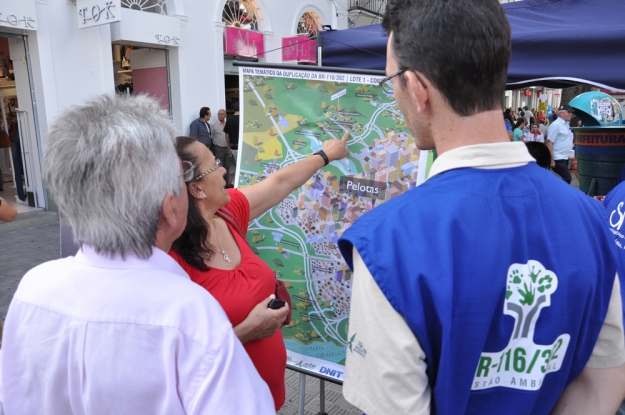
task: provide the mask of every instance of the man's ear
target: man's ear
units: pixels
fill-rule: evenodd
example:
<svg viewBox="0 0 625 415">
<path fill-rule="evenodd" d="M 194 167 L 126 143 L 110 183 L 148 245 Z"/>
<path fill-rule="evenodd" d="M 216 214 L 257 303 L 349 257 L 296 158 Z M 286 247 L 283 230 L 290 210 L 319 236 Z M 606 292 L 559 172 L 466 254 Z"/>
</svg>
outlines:
<svg viewBox="0 0 625 415">
<path fill-rule="evenodd" d="M 177 216 L 176 218 L 177 209 L 179 209 L 178 200 L 173 194 L 168 194 L 164 197 L 162 205 L 161 214 L 159 218 L 159 228 L 163 228 L 163 225 L 171 228 L 177 226 Z"/>
<path fill-rule="evenodd" d="M 430 88 L 427 84 L 428 81 L 424 79 L 424 75 L 419 72 L 419 75 L 427 85 L 424 85 L 414 71 L 408 70 L 402 75 L 406 82 L 406 88 L 411 98 L 411 103 L 414 109 L 417 113 L 421 113 L 425 111 L 430 99 L 429 94 Z"/>
</svg>

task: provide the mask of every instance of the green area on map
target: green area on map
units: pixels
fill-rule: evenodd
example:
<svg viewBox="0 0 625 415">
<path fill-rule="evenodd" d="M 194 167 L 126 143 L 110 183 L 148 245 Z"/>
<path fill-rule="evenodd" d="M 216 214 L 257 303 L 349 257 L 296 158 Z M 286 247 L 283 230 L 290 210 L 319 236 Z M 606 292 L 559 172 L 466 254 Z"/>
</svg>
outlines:
<svg viewBox="0 0 625 415">
<path fill-rule="evenodd" d="M 237 186 L 242 187 L 262 181 L 282 168 L 310 156 L 320 149 L 325 140 L 342 137 L 345 131 L 352 133 L 348 143 L 350 154 L 347 159 L 335 161 L 317 172 L 307 183 L 296 189 L 282 202 L 250 223 L 248 239 L 255 252 L 276 271 L 289 290 L 293 301 L 292 322 L 282 330 L 289 349 L 299 353 L 344 364 L 344 347 L 348 344 L 347 329 L 351 292 L 352 275 L 337 249 L 337 240 L 349 226 L 366 212 L 416 186 L 419 163 L 419 151 L 392 96 L 387 96 L 378 85 L 243 75 L 242 115 L 243 133 Z"/>
</svg>

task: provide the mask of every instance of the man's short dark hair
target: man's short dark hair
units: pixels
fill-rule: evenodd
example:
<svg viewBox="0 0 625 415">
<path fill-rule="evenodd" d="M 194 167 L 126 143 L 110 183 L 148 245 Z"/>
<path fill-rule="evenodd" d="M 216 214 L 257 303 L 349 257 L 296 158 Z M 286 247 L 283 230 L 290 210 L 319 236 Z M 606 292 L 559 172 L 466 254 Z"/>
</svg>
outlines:
<svg viewBox="0 0 625 415">
<path fill-rule="evenodd" d="M 203 107 L 200 109 L 199 116 L 201 118 L 202 118 L 208 115 L 210 111 L 210 108 L 208 107 Z"/>
<path fill-rule="evenodd" d="M 500 108 L 507 77 L 507 73 L 511 52 L 511 31 L 504 10 L 497 0 L 389 0 L 383 20 L 383 26 L 387 32 L 393 33 L 392 47 L 400 68 L 413 69 L 423 73 L 443 95 L 457 114 L 467 116 Z"/>
</svg>

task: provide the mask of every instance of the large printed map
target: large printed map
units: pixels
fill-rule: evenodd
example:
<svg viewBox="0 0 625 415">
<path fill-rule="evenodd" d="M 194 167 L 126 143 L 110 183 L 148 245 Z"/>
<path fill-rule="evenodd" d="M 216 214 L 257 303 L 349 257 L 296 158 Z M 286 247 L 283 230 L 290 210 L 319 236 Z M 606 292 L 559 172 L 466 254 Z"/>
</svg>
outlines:
<svg viewBox="0 0 625 415">
<path fill-rule="evenodd" d="M 377 84 L 381 77 L 368 75 L 242 67 L 240 73 L 241 109 L 241 132 L 236 181 L 238 187 L 252 185 L 267 178 L 282 168 L 310 156 L 320 149 L 324 140 L 339 138 L 348 130 L 351 134 L 348 144 L 350 155 L 323 168 L 301 187 L 295 190 L 282 202 L 249 224 L 248 237 L 252 249 L 272 267 L 288 288 L 293 300 L 292 322 L 282 330 L 288 352 L 288 365 L 339 380 L 343 378 L 346 347 L 351 347 L 347 334 L 352 276 L 337 247 L 337 240 L 350 225 L 368 211 L 416 186 L 425 175 L 419 168 L 420 154 L 392 95 L 387 95 Z"/>
</svg>

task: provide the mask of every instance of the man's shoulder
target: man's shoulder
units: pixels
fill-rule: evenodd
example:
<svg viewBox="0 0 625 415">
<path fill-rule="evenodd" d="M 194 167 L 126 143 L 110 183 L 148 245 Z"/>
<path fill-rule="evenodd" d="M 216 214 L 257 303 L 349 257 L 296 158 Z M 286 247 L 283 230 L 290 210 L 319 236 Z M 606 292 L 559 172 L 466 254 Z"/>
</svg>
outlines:
<svg viewBox="0 0 625 415">
<path fill-rule="evenodd" d="M 73 257 L 43 263 L 29 271 L 22 280 L 15 295 L 15 299 L 60 314 L 85 319 L 89 316 L 112 315 L 121 323 L 169 325 L 190 328 L 184 322 L 203 321 L 203 324 L 229 325 L 227 318 L 218 303 L 205 289 L 191 281 L 187 275 L 170 270 L 157 267 L 106 269 L 80 262 Z"/>
<path fill-rule="evenodd" d="M 603 203 L 604 207 L 608 210 L 615 209 L 617 205 L 625 201 L 625 182 L 622 182 L 611 190 L 606 196 Z M 622 208 L 618 210 L 621 212 L 625 212 L 625 209 Z"/>
</svg>

